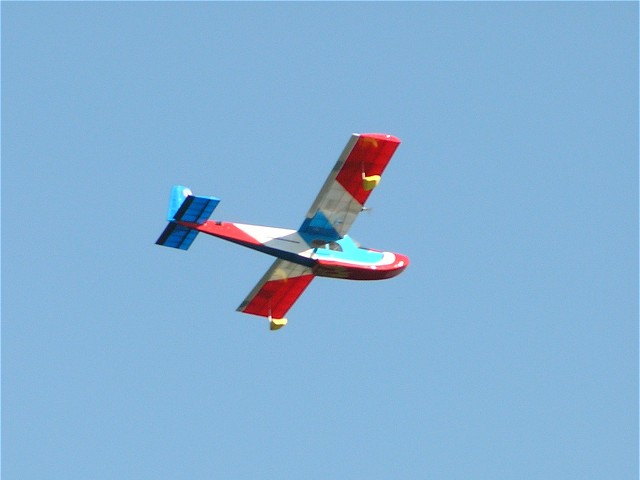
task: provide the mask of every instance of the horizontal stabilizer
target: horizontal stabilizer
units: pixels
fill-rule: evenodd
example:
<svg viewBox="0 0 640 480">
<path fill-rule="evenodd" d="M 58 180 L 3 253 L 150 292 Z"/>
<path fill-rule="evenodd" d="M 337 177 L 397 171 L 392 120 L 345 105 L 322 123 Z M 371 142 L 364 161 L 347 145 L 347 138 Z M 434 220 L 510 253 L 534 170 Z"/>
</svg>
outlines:
<svg viewBox="0 0 640 480">
<path fill-rule="evenodd" d="M 220 200 L 213 197 L 203 197 L 190 195 L 187 196 L 182 205 L 175 214 L 174 219 L 177 221 L 181 221 L 193 223 L 202 224 L 207 221 L 218 204 Z"/>
<path fill-rule="evenodd" d="M 198 231 L 183 226 L 175 223 L 169 223 L 161 235 L 156 242 L 156 244 L 183 250 L 187 250 L 196 238 Z"/>
<path fill-rule="evenodd" d="M 190 189 L 181 185 L 177 185 L 172 188 L 167 216 L 167 220 L 170 222 L 156 242 L 156 244 L 183 250 L 187 250 L 196 238 L 198 231 L 175 222 L 182 222 L 200 225 L 204 224 L 209 218 L 214 210 L 220 202 L 219 198 L 211 197 L 197 196 L 193 195 Z"/>
<path fill-rule="evenodd" d="M 221 200 L 214 197 L 195 196 L 187 187 L 178 185 L 173 187 L 170 198 L 169 209 L 167 217 L 168 221 L 180 221 L 201 224 L 205 223 Z"/>
</svg>

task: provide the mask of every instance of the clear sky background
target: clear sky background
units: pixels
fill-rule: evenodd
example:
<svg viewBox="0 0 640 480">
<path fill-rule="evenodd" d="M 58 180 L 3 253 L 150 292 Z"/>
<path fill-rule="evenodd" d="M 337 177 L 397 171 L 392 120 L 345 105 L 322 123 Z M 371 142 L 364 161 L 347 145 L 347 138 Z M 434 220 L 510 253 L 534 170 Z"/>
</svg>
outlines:
<svg viewBox="0 0 640 480">
<path fill-rule="evenodd" d="M 638 475 L 638 3 L 242 3 L 2 3 L 2 479 L 192 479 L 233 478 L 636 479 Z M 297 228 L 352 132 L 388 132 L 404 140 L 351 234 L 365 246 L 407 253 L 413 263 L 400 277 L 384 282 L 348 282 L 317 278 L 289 313 L 289 326 L 273 334 L 265 320 L 234 311 L 271 263 L 272 258 L 201 234 L 187 253 L 153 245 L 164 226 L 169 189 L 177 182 L 222 199 L 216 219 Z"/>
</svg>

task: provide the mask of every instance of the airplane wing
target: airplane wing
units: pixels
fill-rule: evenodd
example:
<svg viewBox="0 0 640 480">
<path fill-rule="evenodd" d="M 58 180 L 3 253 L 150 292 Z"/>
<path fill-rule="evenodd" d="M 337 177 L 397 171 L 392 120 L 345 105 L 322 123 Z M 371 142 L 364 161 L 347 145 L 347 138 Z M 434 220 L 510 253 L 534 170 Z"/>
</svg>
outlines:
<svg viewBox="0 0 640 480">
<path fill-rule="evenodd" d="M 299 231 L 302 236 L 309 236 L 311 243 L 315 240 L 328 242 L 339 239 L 347 233 L 353 222 L 362 209 L 371 192 L 378 184 L 384 170 L 400 143 L 399 139 L 390 135 L 380 134 L 353 134 L 343 151 L 308 213 Z M 314 278 L 311 268 L 281 259 L 277 259 L 238 308 L 241 312 L 270 318 L 272 331 L 281 328 L 287 322 L 284 316 Z"/>
<path fill-rule="evenodd" d="M 271 318 L 271 329 L 277 329 L 286 324 L 285 315 L 313 279 L 311 268 L 281 259 L 277 259 L 238 308 L 237 311 Z"/>
<path fill-rule="evenodd" d="M 307 214 L 299 231 L 329 241 L 333 241 L 345 235 L 362 209 L 371 192 L 377 185 L 386 166 L 400 143 L 398 138 L 384 134 L 353 134 Z"/>
</svg>

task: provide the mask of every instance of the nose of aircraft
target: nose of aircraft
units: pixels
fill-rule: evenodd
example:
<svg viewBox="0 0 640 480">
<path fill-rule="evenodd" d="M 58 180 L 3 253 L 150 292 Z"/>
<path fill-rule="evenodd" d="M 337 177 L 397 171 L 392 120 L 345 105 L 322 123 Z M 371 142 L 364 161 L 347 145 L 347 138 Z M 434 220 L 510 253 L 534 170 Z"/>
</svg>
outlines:
<svg viewBox="0 0 640 480">
<path fill-rule="evenodd" d="M 394 253 L 395 257 L 395 260 L 393 265 L 394 269 L 398 270 L 398 273 L 402 272 L 409 264 L 410 262 L 408 257 L 402 254 L 396 253 Z"/>
</svg>

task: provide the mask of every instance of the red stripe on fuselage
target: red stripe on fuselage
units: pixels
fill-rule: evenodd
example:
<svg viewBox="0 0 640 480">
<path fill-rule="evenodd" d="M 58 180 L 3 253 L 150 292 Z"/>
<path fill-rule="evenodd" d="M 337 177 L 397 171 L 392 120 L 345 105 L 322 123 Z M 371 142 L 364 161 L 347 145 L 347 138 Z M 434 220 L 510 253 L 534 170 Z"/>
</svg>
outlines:
<svg viewBox="0 0 640 480">
<path fill-rule="evenodd" d="M 234 223 L 228 222 L 208 221 L 201 225 L 187 222 L 177 222 L 184 226 L 194 229 L 200 232 L 228 240 L 246 246 L 255 246 L 262 245 L 260 242 L 239 228 Z"/>
<path fill-rule="evenodd" d="M 334 278 L 338 278 L 354 280 L 380 280 L 395 277 L 404 271 L 409 264 L 409 258 L 396 252 L 394 261 L 387 265 L 360 265 L 328 260 L 319 259 L 313 269 L 314 275 Z"/>
</svg>

